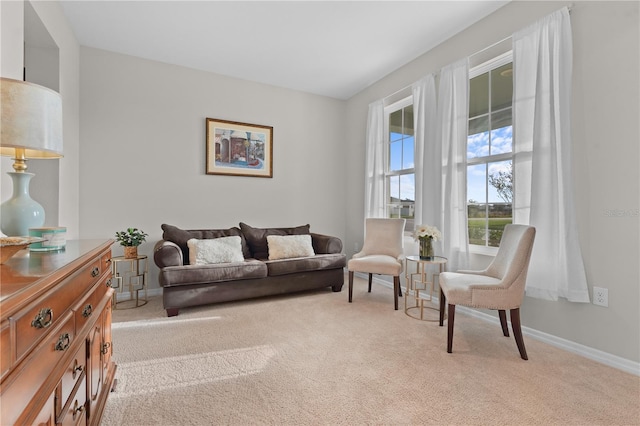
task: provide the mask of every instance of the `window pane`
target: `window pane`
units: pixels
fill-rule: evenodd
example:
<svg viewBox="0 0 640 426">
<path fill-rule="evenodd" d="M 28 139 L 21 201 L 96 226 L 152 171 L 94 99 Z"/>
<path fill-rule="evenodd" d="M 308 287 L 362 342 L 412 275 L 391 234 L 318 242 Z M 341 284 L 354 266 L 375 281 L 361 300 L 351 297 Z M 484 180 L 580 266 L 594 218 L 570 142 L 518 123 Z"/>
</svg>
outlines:
<svg viewBox="0 0 640 426">
<path fill-rule="evenodd" d="M 513 193 L 511 160 L 506 161 L 492 162 L 490 156 L 513 153 L 512 110 L 513 80 L 512 63 L 508 63 L 470 80 L 470 97 L 469 134 L 467 142 L 467 158 L 476 164 L 467 167 L 467 203 L 469 243 L 485 246 L 499 246 L 500 241 L 505 225 L 512 222 L 512 203 Z"/>
<path fill-rule="evenodd" d="M 389 192 L 388 209 L 389 217 L 394 218 L 400 217 L 400 180 L 399 176 L 390 176 L 389 179 Z"/>
<path fill-rule="evenodd" d="M 389 171 L 395 171 L 402 169 L 402 141 L 398 141 L 390 144 L 389 161 Z"/>
<path fill-rule="evenodd" d="M 505 108 L 510 108 L 512 104 L 512 89 L 513 85 L 512 68 L 512 64 L 508 63 L 491 71 L 491 110 L 494 111 Z"/>
<path fill-rule="evenodd" d="M 469 120 L 469 127 L 468 134 L 473 135 L 479 133 L 487 132 L 489 129 L 489 117 L 486 115 L 473 119 Z"/>
<path fill-rule="evenodd" d="M 497 112 L 494 112 L 491 116 L 491 129 L 493 130 L 506 127 L 510 127 L 512 124 L 512 109 L 508 109 Z"/>
<path fill-rule="evenodd" d="M 393 112 L 389 115 L 389 138 L 390 142 L 401 139 L 403 134 L 402 130 L 402 110 L 398 110 Z"/>
<path fill-rule="evenodd" d="M 467 196 L 468 202 L 467 206 L 468 212 L 468 227 L 469 243 L 484 246 L 486 242 L 487 214 L 486 193 L 486 165 L 482 164 L 467 167 Z"/>
<path fill-rule="evenodd" d="M 489 73 L 485 73 L 470 79 L 469 94 L 469 117 L 473 118 L 479 115 L 488 113 L 489 102 L 488 98 L 489 92 Z"/>
<path fill-rule="evenodd" d="M 491 132 L 491 153 L 492 155 L 512 152 L 512 127 L 510 126 L 499 128 Z"/>
<path fill-rule="evenodd" d="M 489 132 L 485 130 L 485 132 L 473 134 L 470 133 L 467 140 L 467 158 L 474 158 L 481 157 L 489 155 Z"/>
<path fill-rule="evenodd" d="M 397 132 L 390 132 L 389 137 L 389 141 L 392 143 L 397 141 L 402 140 L 403 136 L 401 133 Z"/>
<path fill-rule="evenodd" d="M 486 204 L 468 204 L 468 232 L 469 244 L 485 246 L 487 242 L 487 220 L 485 212 L 487 207 Z"/>
<path fill-rule="evenodd" d="M 507 161 L 488 163 L 488 202 L 493 203 L 499 202 L 511 204 L 513 197 L 513 190 L 512 167 L 511 159 Z"/>
<path fill-rule="evenodd" d="M 499 247 L 500 241 L 506 225 L 512 223 L 512 206 L 510 202 L 509 204 L 503 203 L 496 203 L 494 204 L 489 204 L 488 235 L 488 245 L 492 247 Z"/>
<path fill-rule="evenodd" d="M 390 184 L 389 192 L 390 196 L 390 203 L 394 204 L 398 203 L 400 199 L 400 195 L 399 176 L 392 176 L 389 178 Z"/>
<path fill-rule="evenodd" d="M 406 174 L 400 176 L 400 196 L 402 203 L 407 204 L 413 204 L 415 197 L 415 174 Z"/>
<path fill-rule="evenodd" d="M 414 168 L 415 164 L 414 163 L 414 138 L 415 137 L 411 136 L 403 140 L 403 154 L 402 169 L 407 169 Z"/>
<path fill-rule="evenodd" d="M 413 105 L 403 100 L 404 107 L 391 112 L 387 116 L 389 131 L 389 140 L 387 172 L 387 199 L 386 208 L 388 217 L 395 217 L 408 219 L 405 229 L 413 229 L 413 225 L 415 190 L 415 177 L 413 173 L 406 173 L 415 167 L 414 158 L 415 145 L 413 123 Z"/>
<path fill-rule="evenodd" d="M 467 167 L 467 199 L 469 203 L 486 203 L 486 164 L 480 164 Z"/>
<path fill-rule="evenodd" d="M 488 246 L 498 247 L 506 224 L 512 223 L 512 204 L 513 196 L 512 161 L 508 161 L 488 163 L 489 200 L 488 241 Z"/>
<path fill-rule="evenodd" d="M 408 135 L 413 136 L 414 134 L 414 128 L 413 109 L 413 105 L 410 105 L 404 108 L 404 126 L 403 130 L 405 135 Z"/>
</svg>

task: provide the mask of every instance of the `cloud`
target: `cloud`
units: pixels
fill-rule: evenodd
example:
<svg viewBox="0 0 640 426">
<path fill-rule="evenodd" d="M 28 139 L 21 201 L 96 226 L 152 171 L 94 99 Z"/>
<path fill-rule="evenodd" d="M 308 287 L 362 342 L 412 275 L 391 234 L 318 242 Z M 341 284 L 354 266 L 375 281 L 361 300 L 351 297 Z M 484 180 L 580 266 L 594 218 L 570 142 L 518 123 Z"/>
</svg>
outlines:
<svg viewBox="0 0 640 426">
<path fill-rule="evenodd" d="M 469 135 L 467 139 L 467 158 L 474 158 L 489 155 L 489 132 L 483 132 L 472 135 Z"/>
</svg>

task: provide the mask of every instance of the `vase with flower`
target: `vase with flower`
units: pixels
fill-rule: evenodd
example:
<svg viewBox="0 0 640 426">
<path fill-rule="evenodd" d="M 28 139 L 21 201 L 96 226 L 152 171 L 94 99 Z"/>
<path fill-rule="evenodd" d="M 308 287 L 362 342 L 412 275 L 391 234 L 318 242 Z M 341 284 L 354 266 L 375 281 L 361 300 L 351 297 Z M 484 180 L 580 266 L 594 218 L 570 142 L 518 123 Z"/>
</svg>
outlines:
<svg viewBox="0 0 640 426">
<path fill-rule="evenodd" d="M 435 257 L 433 243 L 442 238 L 440 231 L 435 226 L 425 225 L 420 225 L 414 230 L 413 234 L 414 240 L 419 243 L 419 258 L 425 260 L 433 260 Z"/>
</svg>

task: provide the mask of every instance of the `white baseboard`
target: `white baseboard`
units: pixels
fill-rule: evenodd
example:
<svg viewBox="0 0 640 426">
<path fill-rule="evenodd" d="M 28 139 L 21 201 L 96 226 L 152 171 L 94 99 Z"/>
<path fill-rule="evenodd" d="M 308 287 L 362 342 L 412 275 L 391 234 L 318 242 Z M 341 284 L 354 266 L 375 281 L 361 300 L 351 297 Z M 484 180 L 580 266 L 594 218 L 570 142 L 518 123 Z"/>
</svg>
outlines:
<svg viewBox="0 0 640 426">
<path fill-rule="evenodd" d="M 114 289 L 116 290 L 116 301 L 119 302 L 123 301 L 132 300 L 129 292 L 125 290 L 119 293 L 118 289 Z M 147 289 L 147 296 L 152 297 L 162 295 L 162 288 Z M 142 290 L 139 295 L 140 299 L 144 297 L 144 293 Z"/>
<path fill-rule="evenodd" d="M 522 329 L 523 334 L 536 340 L 544 342 L 553 346 L 615 368 L 640 377 L 640 363 L 633 361 L 590 347 L 527 327 L 523 326 Z M 461 312 L 476 318 L 499 325 L 499 318 L 480 311 L 462 306 L 456 308 L 456 312 Z M 379 284 L 392 289 L 394 285 L 387 281 L 374 277 L 373 281 Z M 355 275 L 368 280 L 367 274 L 356 273 Z M 438 296 L 434 296 L 433 303 L 439 303 L 439 291 Z"/>
</svg>

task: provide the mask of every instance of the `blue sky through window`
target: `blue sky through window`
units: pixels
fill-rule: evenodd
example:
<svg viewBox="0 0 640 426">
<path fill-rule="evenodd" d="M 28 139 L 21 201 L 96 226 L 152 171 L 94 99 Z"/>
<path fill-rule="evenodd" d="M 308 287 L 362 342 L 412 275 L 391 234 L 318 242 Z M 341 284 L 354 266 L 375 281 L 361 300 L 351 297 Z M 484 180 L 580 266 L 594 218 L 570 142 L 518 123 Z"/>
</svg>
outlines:
<svg viewBox="0 0 640 426">
<path fill-rule="evenodd" d="M 390 159 L 389 163 L 390 169 L 394 171 L 414 168 L 414 137 L 410 135 L 403 135 L 400 133 L 390 132 Z M 414 174 L 407 174 L 398 176 L 399 181 L 395 179 L 391 179 L 391 197 L 398 197 L 402 200 L 409 200 L 414 201 L 415 195 L 415 179 Z"/>
<path fill-rule="evenodd" d="M 483 132 L 469 136 L 467 142 L 467 159 L 512 152 L 512 126 L 507 126 L 491 131 L 491 143 L 489 143 L 489 132 Z M 472 166 L 468 167 L 468 176 L 467 199 L 481 202 L 485 201 L 487 179 L 486 181 L 487 167 L 489 175 L 501 170 L 507 171 L 510 161 L 491 162 L 493 163 Z M 392 132 L 389 137 L 393 141 L 390 145 L 390 170 L 396 170 L 414 168 L 414 136 L 406 136 L 403 140 L 403 134 Z M 392 197 L 399 197 L 403 200 L 415 200 L 415 175 L 399 175 L 397 180 L 392 180 Z M 502 202 L 495 189 L 489 185 L 488 196 L 488 202 Z"/>
<path fill-rule="evenodd" d="M 498 129 L 492 130 L 491 137 L 491 143 L 489 143 L 489 132 L 483 132 L 468 136 L 467 143 L 467 159 L 475 158 L 512 152 L 512 126 L 507 126 Z M 500 171 L 507 171 L 511 161 L 490 162 L 488 165 L 482 164 L 467 167 L 467 200 L 472 200 L 476 202 L 485 202 L 486 196 L 487 176 Z M 503 202 L 493 186 L 489 185 L 488 190 L 488 202 Z"/>
</svg>

